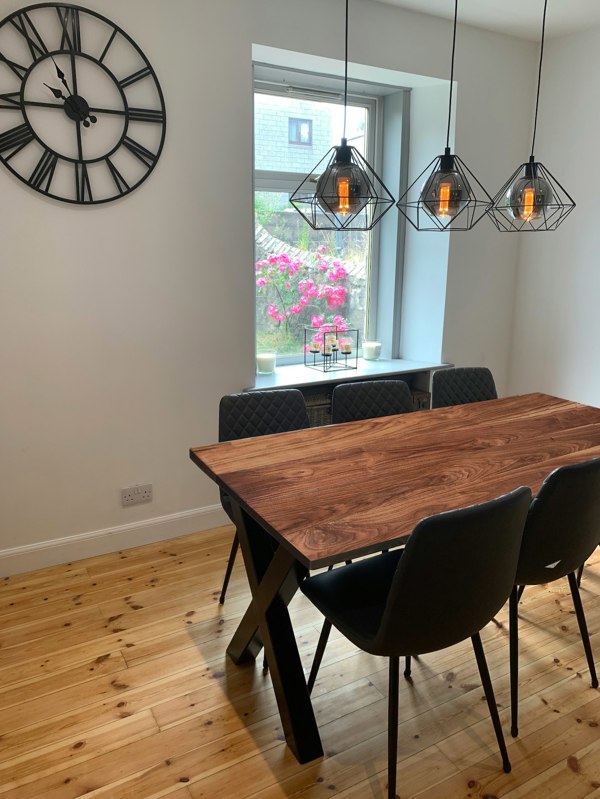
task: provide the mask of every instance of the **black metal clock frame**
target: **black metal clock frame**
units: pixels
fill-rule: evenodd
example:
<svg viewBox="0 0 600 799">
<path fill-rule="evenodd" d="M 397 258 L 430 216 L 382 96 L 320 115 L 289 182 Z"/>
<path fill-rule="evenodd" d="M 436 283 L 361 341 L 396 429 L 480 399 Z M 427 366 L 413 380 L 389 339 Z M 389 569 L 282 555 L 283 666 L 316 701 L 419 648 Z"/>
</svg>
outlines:
<svg viewBox="0 0 600 799">
<path fill-rule="evenodd" d="M 84 205 L 92 205 L 109 202 L 127 195 L 142 184 L 153 170 L 163 149 L 166 131 L 166 114 L 164 98 L 156 73 L 140 48 L 130 36 L 107 17 L 85 7 L 62 3 L 48 2 L 28 6 L 15 11 L 0 22 L 0 29 L 7 25 L 24 38 L 31 54 L 31 62 L 27 67 L 10 60 L 0 51 L 0 59 L 21 82 L 20 90 L 0 95 L 0 116 L 3 110 L 21 110 L 24 122 L 0 134 L 0 161 L 20 180 L 35 190 L 51 198 L 66 202 Z M 62 109 L 76 126 L 78 157 L 72 158 L 56 151 L 39 136 L 27 116 L 27 108 L 39 106 Z M 117 87 L 123 104 L 123 109 L 99 109 L 77 94 L 76 58 L 88 59 L 103 70 Z M 124 123 L 120 137 L 107 152 L 92 158 L 84 158 L 80 126 L 90 127 L 98 121 L 98 114 L 116 114 L 123 117 Z M 25 99 L 26 83 L 33 69 L 47 58 L 53 61 L 61 88 L 55 88 L 46 84 L 57 100 L 63 99 L 65 104 L 30 101 Z M 117 35 L 123 37 L 143 61 L 144 67 L 119 79 L 104 62 Z M 102 52 L 97 56 L 83 50 L 80 23 L 80 14 L 92 16 L 112 28 Z M 59 49 L 49 50 L 31 18 L 31 13 L 41 9 L 56 9 L 62 31 Z M 125 89 L 144 79 L 152 79 L 161 109 L 137 108 L 130 106 Z M 94 198 L 87 165 L 105 162 L 115 187 L 114 194 L 108 197 Z M 74 196 L 63 196 L 52 192 L 51 186 L 58 161 L 73 163 L 75 187 Z M 112 157 L 122 146 L 144 166 L 144 174 L 131 185 L 113 162 Z M 154 152 L 128 135 L 131 121 L 161 126 L 159 146 Z M 43 154 L 31 172 L 23 174 L 10 163 L 11 159 L 35 139 L 43 149 Z M 71 60 L 72 93 L 68 85 L 67 78 L 54 60 L 55 56 L 66 56 Z M 62 91 L 63 86 L 69 94 L 68 98 Z"/>
</svg>

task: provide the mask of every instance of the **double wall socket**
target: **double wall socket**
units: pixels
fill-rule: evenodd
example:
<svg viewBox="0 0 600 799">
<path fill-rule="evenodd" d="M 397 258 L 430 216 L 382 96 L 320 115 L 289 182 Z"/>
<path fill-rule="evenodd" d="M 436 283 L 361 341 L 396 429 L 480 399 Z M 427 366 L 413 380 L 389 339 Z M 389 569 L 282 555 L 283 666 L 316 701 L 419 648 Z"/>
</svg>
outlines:
<svg viewBox="0 0 600 799">
<path fill-rule="evenodd" d="M 121 498 L 122 506 L 125 507 L 136 504 L 151 502 L 153 498 L 153 488 L 152 484 L 142 484 L 121 489 Z"/>
</svg>

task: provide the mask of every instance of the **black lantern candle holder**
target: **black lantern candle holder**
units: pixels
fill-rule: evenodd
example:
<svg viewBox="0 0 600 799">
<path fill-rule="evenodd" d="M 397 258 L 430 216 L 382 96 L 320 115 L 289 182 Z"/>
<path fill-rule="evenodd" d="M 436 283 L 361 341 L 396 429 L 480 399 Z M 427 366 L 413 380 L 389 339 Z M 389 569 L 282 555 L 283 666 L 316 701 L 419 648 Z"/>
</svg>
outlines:
<svg viewBox="0 0 600 799">
<path fill-rule="evenodd" d="M 329 325 L 326 324 L 318 328 L 308 326 L 304 327 L 304 366 L 324 372 L 357 369 L 358 363 L 359 333 L 358 329 L 342 329 L 333 324 Z"/>
</svg>

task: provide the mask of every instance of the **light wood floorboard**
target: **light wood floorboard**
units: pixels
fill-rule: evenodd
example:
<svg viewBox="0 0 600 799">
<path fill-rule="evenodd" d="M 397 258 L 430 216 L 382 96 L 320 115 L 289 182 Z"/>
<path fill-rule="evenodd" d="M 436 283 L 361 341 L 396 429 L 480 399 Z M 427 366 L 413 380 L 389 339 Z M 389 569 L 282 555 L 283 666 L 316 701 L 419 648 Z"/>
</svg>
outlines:
<svg viewBox="0 0 600 799">
<path fill-rule="evenodd" d="M 233 528 L 227 527 L 0 580 L 0 799 L 75 799 L 82 796 L 109 799 L 215 799 L 228 796 L 237 799 L 383 799 L 386 793 L 387 662 L 360 652 L 333 630 L 312 698 L 325 752 L 323 759 L 300 767 L 285 744 L 269 677 L 258 663 L 236 668 L 226 657 L 225 648 L 250 599 L 241 559 L 237 562 L 225 606 L 217 604 Z M 407 799 L 600 799 L 600 691 L 591 688 L 566 581 L 526 589 L 520 608 L 520 737 L 514 741 L 509 734 L 508 624 L 506 607 L 482 634 L 513 769 L 504 774 L 469 642 L 414 660 L 412 681 L 401 680 L 400 692 L 398 796 Z M 290 605 L 301 658 L 308 672 L 322 619 L 304 597 L 298 595 Z M 583 573 L 582 592 L 593 648 L 600 654 L 600 553 L 598 549 Z"/>
</svg>

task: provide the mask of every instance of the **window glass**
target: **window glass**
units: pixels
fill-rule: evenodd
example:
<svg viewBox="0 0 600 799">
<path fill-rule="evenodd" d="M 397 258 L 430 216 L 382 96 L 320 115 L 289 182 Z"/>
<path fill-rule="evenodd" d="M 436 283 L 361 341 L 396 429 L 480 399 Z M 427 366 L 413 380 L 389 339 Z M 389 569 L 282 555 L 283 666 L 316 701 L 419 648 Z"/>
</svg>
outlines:
<svg viewBox="0 0 600 799">
<path fill-rule="evenodd" d="M 315 329 L 329 322 L 341 329 L 357 328 L 363 337 L 366 317 L 369 233 L 361 231 L 313 231 L 290 205 L 288 193 L 259 191 L 255 195 L 256 254 L 256 300 L 257 350 L 275 350 L 279 356 L 303 354 L 305 326 Z"/>
<path fill-rule="evenodd" d="M 260 177 L 255 195 L 255 220 L 256 342 L 257 350 L 276 350 L 279 363 L 282 357 L 302 358 L 305 341 L 305 326 L 313 330 L 324 324 L 336 324 L 339 329 L 351 328 L 359 330 L 362 338 L 366 324 L 371 243 L 371 233 L 364 231 L 313 231 L 289 202 L 289 198 L 300 183 L 332 146 L 341 143 L 344 110 L 341 104 L 294 97 L 256 93 L 255 98 L 255 168 Z M 348 141 L 365 157 L 368 128 L 368 108 L 364 106 L 348 106 L 346 128 Z M 311 121 L 310 140 L 299 147 L 292 142 L 292 131 L 302 137 L 302 122 Z"/>
</svg>

